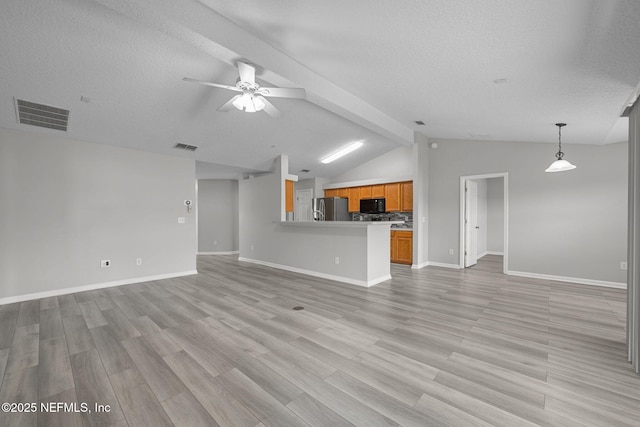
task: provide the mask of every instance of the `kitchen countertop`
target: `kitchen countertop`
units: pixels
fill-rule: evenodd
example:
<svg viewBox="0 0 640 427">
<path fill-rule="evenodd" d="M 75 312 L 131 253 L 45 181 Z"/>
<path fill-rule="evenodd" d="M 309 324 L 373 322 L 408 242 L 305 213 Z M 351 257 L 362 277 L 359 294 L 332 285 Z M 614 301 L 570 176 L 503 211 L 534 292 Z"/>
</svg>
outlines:
<svg viewBox="0 0 640 427">
<path fill-rule="evenodd" d="M 276 223 L 287 226 L 310 227 L 339 227 L 360 228 L 364 228 L 372 226 L 376 227 L 379 226 L 389 226 L 395 224 L 404 224 L 404 221 L 276 221 Z"/>
</svg>

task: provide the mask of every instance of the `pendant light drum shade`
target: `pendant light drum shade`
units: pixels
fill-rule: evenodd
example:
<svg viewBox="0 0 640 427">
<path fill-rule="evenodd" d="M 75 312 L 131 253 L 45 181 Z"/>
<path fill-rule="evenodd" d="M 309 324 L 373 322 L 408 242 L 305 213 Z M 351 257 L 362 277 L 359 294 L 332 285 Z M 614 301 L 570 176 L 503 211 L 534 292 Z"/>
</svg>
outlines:
<svg viewBox="0 0 640 427">
<path fill-rule="evenodd" d="M 556 154 L 556 158 L 557 160 L 552 163 L 544 172 L 559 172 L 571 170 L 576 168 L 576 166 L 567 161 L 563 159 L 564 154 L 561 149 L 561 130 L 563 126 L 566 126 L 566 123 L 556 123 L 556 126 L 558 126 L 559 138 L 559 148 Z"/>
</svg>

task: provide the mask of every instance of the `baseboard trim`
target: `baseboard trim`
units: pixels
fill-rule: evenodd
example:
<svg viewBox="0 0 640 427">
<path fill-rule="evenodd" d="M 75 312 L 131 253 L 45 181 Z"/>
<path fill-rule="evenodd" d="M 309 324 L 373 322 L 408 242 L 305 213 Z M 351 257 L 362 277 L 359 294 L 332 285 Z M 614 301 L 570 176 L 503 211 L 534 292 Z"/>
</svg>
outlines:
<svg viewBox="0 0 640 427">
<path fill-rule="evenodd" d="M 421 269 L 430 265 L 428 261 L 423 263 L 417 264 L 412 264 L 411 267 L 413 269 Z"/>
<path fill-rule="evenodd" d="M 455 269 L 461 269 L 462 267 L 460 265 L 456 264 L 443 263 L 437 262 L 432 262 L 430 261 L 426 264 L 429 266 L 439 267 Z"/>
<path fill-rule="evenodd" d="M 239 254 L 239 251 L 221 251 L 217 252 L 197 252 L 197 255 L 234 255 Z"/>
<path fill-rule="evenodd" d="M 192 270 L 188 271 L 171 273 L 120 280 L 80 286 L 53 290 L 22 295 L 0 298 L 0 305 L 8 304 L 27 301 L 37 299 L 63 295 L 112 287 L 159 280 L 198 274 L 198 270 Z"/>
<path fill-rule="evenodd" d="M 488 251 L 484 253 L 486 254 L 484 255 L 497 255 L 504 256 L 504 252 L 494 251 Z"/>
<path fill-rule="evenodd" d="M 570 277 L 535 273 L 516 271 L 510 270 L 505 274 L 523 277 L 557 281 L 580 284 L 594 286 L 622 289 L 627 289 L 627 283 L 605 281 L 589 279 Z"/>
<path fill-rule="evenodd" d="M 360 280 L 334 275 L 284 265 L 258 260 L 241 257 L 237 259 L 241 261 L 265 266 L 288 271 L 307 275 L 340 282 L 365 287 L 371 287 L 387 280 L 391 280 L 391 275 L 383 276 L 367 281 Z"/>
</svg>

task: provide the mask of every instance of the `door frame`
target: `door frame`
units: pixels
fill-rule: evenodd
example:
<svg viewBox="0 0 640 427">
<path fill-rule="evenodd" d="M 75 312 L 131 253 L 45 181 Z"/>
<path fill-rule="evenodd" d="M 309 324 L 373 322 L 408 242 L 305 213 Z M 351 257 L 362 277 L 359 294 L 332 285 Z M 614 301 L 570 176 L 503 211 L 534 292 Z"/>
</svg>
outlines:
<svg viewBox="0 0 640 427">
<path fill-rule="evenodd" d="M 465 210 L 465 185 L 467 180 L 477 180 L 491 178 L 503 178 L 503 186 L 504 230 L 503 234 L 504 238 L 503 246 L 504 250 L 503 263 L 503 273 L 507 275 L 508 269 L 508 253 L 509 255 L 508 245 L 509 201 L 508 202 L 509 175 L 508 172 L 494 173 L 476 175 L 460 176 L 460 210 L 459 215 L 460 219 L 459 238 L 459 268 L 464 269 L 465 230 L 464 226 Z"/>
<path fill-rule="evenodd" d="M 461 251 L 463 254 L 463 264 L 464 268 L 467 268 L 477 264 L 478 254 L 478 228 L 477 224 L 478 218 L 478 182 L 475 180 L 467 179 L 465 182 L 465 190 L 464 233 L 465 233 L 463 241 L 464 245 Z M 472 264 L 470 262 L 469 257 L 475 253 L 475 258 Z M 469 195 L 475 191 L 475 198 Z M 475 248 L 473 244 L 474 242 L 473 235 L 475 232 Z M 476 223 L 475 229 L 471 227 Z M 473 216 L 475 213 L 475 219 Z"/>
</svg>

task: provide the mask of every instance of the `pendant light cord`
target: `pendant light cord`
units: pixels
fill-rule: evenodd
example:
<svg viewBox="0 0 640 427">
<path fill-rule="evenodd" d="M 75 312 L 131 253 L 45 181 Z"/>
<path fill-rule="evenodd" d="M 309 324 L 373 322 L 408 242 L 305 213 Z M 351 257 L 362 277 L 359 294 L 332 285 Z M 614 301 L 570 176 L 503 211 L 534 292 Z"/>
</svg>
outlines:
<svg viewBox="0 0 640 427">
<path fill-rule="evenodd" d="M 565 123 L 557 123 L 556 126 L 558 126 L 559 134 L 559 150 L 557 154 L 556 153 L 556 157 L 558 160 L 562 160 L 564 154 L 561 149 L 561 131 L 562 127 L 566 125 Z"/>
</svg>

